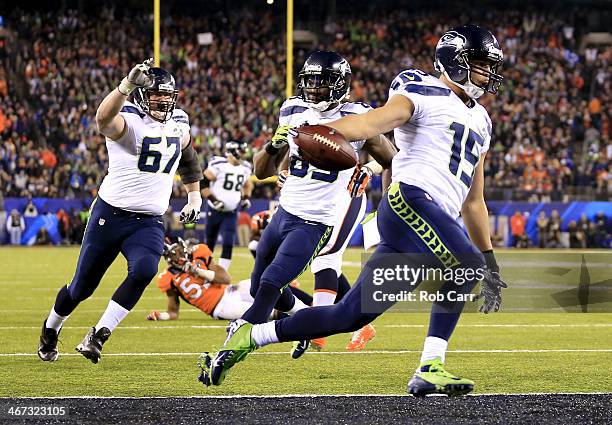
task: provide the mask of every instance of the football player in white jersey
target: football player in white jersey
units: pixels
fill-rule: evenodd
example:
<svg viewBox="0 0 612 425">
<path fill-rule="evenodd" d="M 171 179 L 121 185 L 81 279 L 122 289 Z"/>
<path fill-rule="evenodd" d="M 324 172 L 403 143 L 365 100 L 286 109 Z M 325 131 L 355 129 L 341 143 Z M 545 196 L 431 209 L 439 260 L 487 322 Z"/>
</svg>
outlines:
<svg viewBox="0 0 612 425">
<path fill-rule="evenodd" d="M 127 278 L 118 287 L 101 318 L 77 347 L 77 351 L 94 363 L 99 362 L 102 347 L 112 332 L 139 300 L 147 285 L 156 274 L 164 246 L 164 229 L 161 217 L 168 207 L 175 173 L 179 173 L 188 193 L 188 202 L 181 212 L 181 222 L 193 222 L 198 221 L 202 202 L 199 187 L 202 171 L 195 151 L 191 145 L 188 117 L 184 111 L 175 108 L 178 93 L 173 76 L 162 68 L 152 67 L 152 58 L 133 68 L 115 89 L 103 99 L 96 113 L 96 122 L 99 132 L 105 136 L 109 157 L 109 168 L 92 206 L 75 273 L 70 283 L 60 289 L 55 303 L 43 325 L 38 354 L 43 361 L 54 361 L 58 358 L 57 341 L 62 325 L 75 308 L 95 291 L 106 271 L 120 253 L 127 259 Z M 134 103 L 126 101 L 132 94 Z"/>
<path fill-rule="evenodd" d="M 250 209 L 250 199 L 252 191 L 252 184 L 250 180 L 252 173 L 251 163 L 242 159 L 246 150 L 246 142 L 228 141 L 225 146 L 225 156 L 216 156 L 211 159 L 204 173 L 203 184 L 203 195 L 207 199 L 208 211 L 206 225 L 206 243 L 213 252 L 220 231 L 223 239 L 222 250 L 219 261 L 219 265 L 227 270 L 230 266 L 234 241 L 236 232 L 238 209 Z"/>
<path fill-rule="evenodd" d="M 267 324 L 240 323 L 224 346 L 211 360 L 202 381 L 217 386 L 223 381 L 230 367 L 255 349 L 271 343 L 315 338 L 355 330 L 372 321 L 395 303 L 390 300 L 373 305 L 374 276 L 398 265 L 396 254 L 419 254 L 416 268 L 425 264 L 453 270 L 472 269 L 474 278 L 462 282 L 446 281 L 438 291 L 443 300 L 433 303 L 428 332 L 420 364 L 408 385 L 409 393 L 420 396 L 432 393 L 463 395 L 473 390 L 474 382 L 448 373 L 444 366 L 447 343 L 457 323 L 465 302 L 477 282 L 477 276 L 483 276 L 479 297 L 485 300 L 480 310 L 486 313 L 498 310 L 501 304 L 501 289 L 505 287 L 493 254 L 483 193 L 484 179 L 483 162 L 491 140 L 491 122 L 486 111 L 476 100 L 486 92 L 496 94 L 503 78 L 497 72 L 504 56 L 492 32 L 473 25 L 465 25 L 446 32 L 438 42 L 435 53 L 435 67 L 441 74 L 438 79 L 418 70 L 403 71 L 392 81 L 387 104 L 365 114 L 349 116 L 329 124 L 350 140 L 359 140 L 393 130 L 399 151 L 393 160 L 393 183 L 379 207 L 377 220 L 381 241 L 349 293 L 336 305 L 301 310 L 291 317 Z M 460 211 L 470 237 L 466 236 L 457 220 Z M 404 281 L 399 287 L 407 291 L 415 288 Z"/>
<path fill-rule="evenodd" d="M 254 269 L 251 278 L 251 287 L 254 303 L 236 324 L 247 323 L 264 323 L 273 309 L 291 313 L 295 312 L 295 299 L 287 286 L 309 267 L 312 261 L 327 243 L 337 222 L 338 208 L 344 208 L 346 212 L 351 201 L 346 192 L 352 176 L 361 181 L 368 169 L 336 171 L 327 171 L 315 167 L 300 157 L 299 150 L 291 135 L 287 135 L 289 128 L 310 123 L 326 123 L 348 115 L 364 114 L 372 108 L 362 103 L 348 102 L 352 74 L 348 61 L 336 52 L 318 51 L 310 55 L 300 73 L 300 95 L 286 100 L 280 108 L 279 127 L 271 141 L 254 158 L 255 175 L 261 179 L 275 175 L 284 159 L 289 155 L 289 174 L 282 188 L 278 208 L 262 236 L 257 247 Z M 351 143 L 356 152 L 366 151 L 385 169 L 389 169 L 396 149 L 384 136 L 377 134 Z M 354 216 L 359 214 L 363 200 L 358 198 L 354 203 Z M 298 358 L 304 351 L 298 345 L 291 355 Z M 337 273 L 332 269 L 333 283 L 337 286 Z M 205 368 L 207 360 L 203 359 L 201 363 Z"/>
<path fill-rule="evenodd" d="M 296 215 L 308 218 L 308 213 L 320 218 L 321 210 L 326 210 L 330 198 L 335 198 L 335 209 L 325 211 L 334 216 L 332 233 L 327 243 L 312 262 L 311 270 L 315 278 L 313 301 L 313 306 L 332 305 L 336 300 L 340 289 L 350 288 L 348 281 L 342 273 L 342 257 L 354 232 L 364 215 L 367 203 L 366 197 L 363 192 L 373 171 L 382 172 L 382 167 L 374 161 L 354 169 L 338 172 L 336 183 L 332 185 L 322 185 L 313 178 L 304 180 L 301 176 L 303 172 L 296 168 L 295 153 L 297 147 L 293 147 L 289 172 L 278 176 L 283 180 L 280 202 L 284 209 Z M 348 115 L 363 113 L 371 109 L 369 105 L 359 102 L 337 102 L 334 98 L 334 90 L 329 88 L 331 79 L 340 78 L 333 74 L 334 66 L 341 67 L 346 60 L 336 52 L 316 51 L 308 57 L 298 76 L 299 80 L 298 87 L 300 95 L 286 101 L 282 106 L 275 141 L 284 140 L 283 133 L 290 128 L 308 124 L 312 125 L 324 123 Z M 376 335 L 374 329 L 370 324 L 355 332 L 346 349 L 351 350 L 363 349 L 365 344 Z M 303 201 L 311 189 L 321 187 L 320 192 L 326 191 L 321 197 L 305 206 Z M 388 187 L 391 181 L 391 169 L 383 171 L 383 187 Z M 298 357 L 306 347 L 307 341 L 303 341 L 294 348 L 294 357 Z M 325 340 L 321 338 L 312 341 L 312 345 L 319 350 L 325 345 Z M 395 151 L 394 147 L 384 138 L 388 155 L 393 155 Z M 344 87 L 339 95 L 344 94 Z"/>
</svg>

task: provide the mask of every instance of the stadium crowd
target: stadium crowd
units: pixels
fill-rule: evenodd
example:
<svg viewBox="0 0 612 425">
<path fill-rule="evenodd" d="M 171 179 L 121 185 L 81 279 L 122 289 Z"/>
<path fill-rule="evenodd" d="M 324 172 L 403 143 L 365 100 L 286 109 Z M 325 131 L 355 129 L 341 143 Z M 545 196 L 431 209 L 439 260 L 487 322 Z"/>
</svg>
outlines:
<svg viewBox="0 0 612 425">
<path fill-rule="evenodd" d="M 148 16 L 124 14 L 107 7 L 92 17 L 71 10 L 51 13 L 14 11 L 6 20 L 9 42 L 0 42 L 0 189 L 6 197 L 40 196 L 74 198 L 94 196 L 109 163 L 102 136 L 96 135 L 94 117 L 98 103 L 137 62 L 150 55 L 151 22 Z M 569 200 L 575 187 L 592 188 L 599 199 L 607 200 L 612 189 L 610 123 L 612 48 L 587 50 L 579 54 L 579 15 L 498 11 L 487 17 L 505 52 L 504 83 L 498 96 L 487 95 L 481 100 L 493 118 L 494 136 L 485 166 L 490 199 L 509 189 L 513 199 L 538 200 Z M 273 135 L 284 94 L 284 45 L 277 19 L 272 13 L 245 10 L 230 17 L 218 12 L 204 17 L 172 16 L 163 21 L 162 65 L 173 71 L 180 89 L 179 105 L 190 115 L 192 138 L 204 166 L 211 154 L 219 154 L 225 141 L 235 139 L 247 141 L 253 153 Z M 386 100 L 389 82 L 401 69 L 418 68 L 433 73 L 431 56 L 440 32 L 468 19 L 478 24 L 478 19 L 458 15 L 441 17 L 438 12 L 410 13 L 403 11 L 388 14 L 383 9 L 378 19 L 342 16 L 324 25 L 318 48 L 336 49 L 350 60 L 354 75 L 351 98 L 379 106 Z M 272 198 L 276 193 L 273 186 L 259 186 L 256 196 Z M 212 32 L 212 44 L 198 44 L 197 33 Z M 296 49 L 296 67 L 302 64 L 308 51 Z M 176 182 L 175 196 L 181 195 L 182 186 Z"/>
</svg>

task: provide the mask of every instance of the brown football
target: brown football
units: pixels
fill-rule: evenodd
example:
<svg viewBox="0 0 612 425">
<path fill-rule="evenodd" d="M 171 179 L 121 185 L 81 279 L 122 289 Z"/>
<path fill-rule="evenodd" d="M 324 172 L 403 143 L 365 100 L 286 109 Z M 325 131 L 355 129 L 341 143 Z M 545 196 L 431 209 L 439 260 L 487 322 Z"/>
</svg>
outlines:
<svg viewBox="0 0 612 425">
<path fill-rule="evenodd" d="M 298 134 L 293 140 L 299 148 L 299 155 L 306 161 L 318 168 L 329 171 L 339 171 L 349 169 L 357 165 L 357 156 L 354 149 L 341 133 L 330 127 L 323 125 L 307 125 L 295 129 Z"/>
</svg>

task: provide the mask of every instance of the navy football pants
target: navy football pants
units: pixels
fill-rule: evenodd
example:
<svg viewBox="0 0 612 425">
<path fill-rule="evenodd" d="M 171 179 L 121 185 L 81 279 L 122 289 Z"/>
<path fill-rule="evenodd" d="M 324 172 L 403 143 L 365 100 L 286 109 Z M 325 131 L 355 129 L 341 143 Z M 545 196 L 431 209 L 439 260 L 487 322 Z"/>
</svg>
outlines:
<svg viewBox="0 0 612 425">
<path fill-rule="evenodd" d="M 218 212 L 209 207 L 209 210 L 206 223 L 206 243 L 213 252 L 214 250 L 219 233 L 221 233 L 223 242 L 222 249 L 221 258 L 231 259 L 233 247 L 237 226 L 237 214 L 235 211 L 225 212 Z"/>
<path fill-rule="evenodd" d="M 112 299 L 126 309 L 131 310 L 140 298 L 145 288 L 157 273 L 159 261 L 163 252 L 164 238 L 164 229 L 161 217 L 129 212 L 112 206 L 98 197 L 94 202 L 84 236 L 75 273 L 69 285 L 63 287 L 58 294 L 54 308 L 59 315 L 66 316 L 72 312 L 80 302 L 92 295 L 108 268 L 121 252 L 128 261 L 128 275 L 113 295 Z"/>
<path fill-rule="evenodd" d="M 377 222 L 381 240 L 373 256 L 398 253 L 431 254 L 431 262 L 440 265 L 439 261 L 415 227 L 428 226 L 432 229 L 449 251 L 461 258 L 469 258 L 474 264 L 462 263 L 462 266 L 480 267 L 485 263 L 481 253 L 470 241 L 457 221 L 440 208 L 424 191 L 414 186 L 402 184 L 393 184 L 388 193 L 380 204 L 377 215 Z M 363 313 L 361 307 L 362 285 L 372 279 L 372 265 L 370 260 L 364 267 L 354 286 L 339 303 L 331 306 L 315 307 L 299 311 L 293 316 L 276 322 L 276 332 L 281 342 L 318 338 L 340 333 L 355 331 L 374 320 L 382 313 Z M 435 336 L 448 340 L 458 321 L 464 302 L 447 303 L 435 302 L 432 307 L 428 336 Z M 470 293 L 477 281 L 471 281 L 462 285 L 461 292 Z M 440 292 L 458 288 L 454 283 L 448 282 L 441 287 Z M 394 303 L 388 303 L 384 308 L 389 309 Z M 414 290 L 417 285 L 405 288 Z"/>
<path fill-rule="evenodd" d="M 317 254 L 325 245 L 331 234 L 333 228 L 322 223 L 306 221 L 287 212 L 280 205 L 263 233 L 257 247 L 254 269 L 251 276 L 251 294 L 255 300 L 251 308 L 243 315 L 243 319 L 253 323 L 264 323 L 274 307 L 282 311 L 287 311 L 293 306 L 293 296 L 288 285 L 305 271 Z"/>
</svg>

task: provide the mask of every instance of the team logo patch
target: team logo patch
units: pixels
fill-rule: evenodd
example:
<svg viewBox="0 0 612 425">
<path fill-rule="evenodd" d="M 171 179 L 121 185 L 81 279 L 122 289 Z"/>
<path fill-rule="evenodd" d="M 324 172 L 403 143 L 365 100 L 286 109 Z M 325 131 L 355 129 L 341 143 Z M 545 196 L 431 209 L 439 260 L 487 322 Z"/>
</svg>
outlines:
<svg viewBox="0 0 612 425">
<path fill-rule="evenodd" d="M 103 226 L 105 223 L 105 219 L 101 218 L 100 218 L 98 222 L 100 226 Z"/>
<path fill-rule="evenodd" d="M 441 38 L 438 43 L 438 47 L 447 46 L 451 46 L 455 48 L 455 51 L 459 51 L 464 48 L 467 42 L 464 36 L 454 31 L 450 31 L 445 34 Z"/>
</svg>

